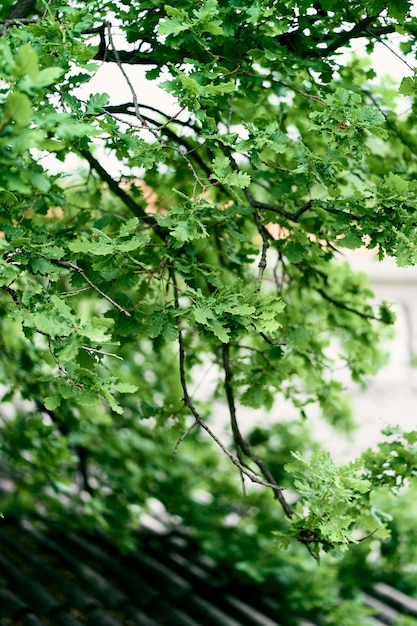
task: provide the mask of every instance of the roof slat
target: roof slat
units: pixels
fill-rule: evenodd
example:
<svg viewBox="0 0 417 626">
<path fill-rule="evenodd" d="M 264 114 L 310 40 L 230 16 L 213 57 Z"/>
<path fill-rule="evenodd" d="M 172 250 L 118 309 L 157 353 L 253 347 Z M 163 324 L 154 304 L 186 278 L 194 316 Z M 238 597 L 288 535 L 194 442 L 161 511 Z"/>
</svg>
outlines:
<svg viewBox="0 0 417 626">
<path fill-rule="evenodd" d="M 409 596 L 400 591 L 397 590 L 384 583 L 375 583 L 372 588 L 372 592 L 380 598 L 391 604 L 401 611 L 414 616 L 417 617 L 417 599 Z"/>
<path fill-rule="evenodd" d="M 278 622 L 272 620 L 268 617 L 261 613 L 257 610 L 234 596 L 229 595 L 225 595 L 224 600 L 240 613 L 240 615 L 245 617 L 245 618 L 251 625 L 256 626 L 279 626 Z"/>
<path fill-rule="evenodd" d="M 0 554 L 0 567 L 2 571 L 2 575 L 7 578 L 14 593 L 18 594 L 29 606 L 38 612 L 45 615 L 56 613 L 60 609 L 62 605 L 43 588 L 29 577 L 27 576 L 8 559 Z"/>
<path fill-rule="evenodd" d="M 217 626 L 242 626 L 242 623 L 237 621 L 236 620 L 217 608 L 211 603 L 196 595 L 195 597 L 189 598 L 188 601 L 192 606 L 196 607 L 202 617 L 205 621 L 201 623 Z"/>
<path fill-rule="evenodd" d="M 400 613 L 371 595 L 364 593 L 363 596 L 366 605 L 376 611 L 377 616 L 384 624 L 388 624 L 389 626 L 393 626 L 397 620 L 401 617 Z"/>
</svg>

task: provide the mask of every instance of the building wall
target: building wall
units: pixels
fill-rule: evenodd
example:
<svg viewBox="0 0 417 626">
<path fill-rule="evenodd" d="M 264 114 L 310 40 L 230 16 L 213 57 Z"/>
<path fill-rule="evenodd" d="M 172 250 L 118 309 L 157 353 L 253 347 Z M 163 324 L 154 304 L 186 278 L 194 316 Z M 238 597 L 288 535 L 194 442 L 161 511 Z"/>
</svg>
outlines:
<svg viewBox="0 0 417 626">
<path fill-rule="evenodd" d="M 350 261 L 355 270 L 364 272 L 369 276 L 376 302 L 388 301 L 397 315 L 395 326 L 395 336 L 386 346 L 390 359 L 365 390 L 352 383 L 347 384 L 348 393 L 352 399 L 354 414 L 359 426 L 352 439 L 336 435 L 327 425 L 320 425 L 321 439 L 335 454 L 339 460 L 345 461 L 349 460 L 381 439 L 380 431 L 389 424 L 399 425 L 405 430 L 417 430 L 417 267 L 405 268 L 398 268 L 392 259 L 387 259 L 381 262 L 363 255 L 355 255 Z"/>
</svg>

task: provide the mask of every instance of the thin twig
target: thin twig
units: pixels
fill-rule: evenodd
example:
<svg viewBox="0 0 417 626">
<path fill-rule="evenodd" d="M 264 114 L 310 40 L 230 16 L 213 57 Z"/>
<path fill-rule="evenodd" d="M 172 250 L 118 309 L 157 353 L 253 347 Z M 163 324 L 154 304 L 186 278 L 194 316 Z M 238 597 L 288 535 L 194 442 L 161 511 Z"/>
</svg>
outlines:
<svg viewBox="0 0 417 626">
<path fill-rule="evenodd" d="M 192 425 L 185 430 L 178 439 L 175 445 L 172 453 L 170 458 L 171 462 L 176 456 L 179 448 L 182 443 L 185 439 L 195 427 L 199 424 L 199 420 L 195 420 Z"/>
<path fill-rule="evenodd" d="M 259 214 L 257 210 L 255 210 L 254 215 L 255 220 L 258 231 L 262 239 L 262 246 L 261 257 L 258 266 L 258 276 L 257 280 L 259 284 L 262 280 L 265 270 L 267 266 L 267 251 L 269 247 L 269 234 L 268 232 L 262 223 Z"/>
<path fill-rule="evenodd" d="M 373 33 L 371 29 L 366 29 L 366 33 L 369 34 L 377 39 L 379 43 L 380 43 L 386 47 L 389 51 L 390 52 L 402 62 L 406 65 L 406 67 L 412 71 L 414 73 L 415 69 L 400 55 L 393 49 L 378 35 Z"/>
<path fill-rule="evenodd" d="M 384 111 L 375 98 L 370 92 L 365 92 L 367 96 L 377 108 L 384 118 L 387 126 L 397 137 L 410 151 L 414 156 L 417 156 L 417 149 L 416 145 L 411 142 L 405 137 L 402 134 L 395 125 L 389 118 L 388 114 Z"/>
<path fill-rule="evenodd" d="M 168 125 L 171 119 L 162 125 L 156 120 L 146 115 L 141 114 L 141 118 L 147 123 L 147 129 L 150 130 L 150 126 L 154 126 L 170 139 L 174 141 L 185 148 L 187 155 L 193 155 L 194 160 L 209 177 L 213 173 L 206 161 L 197 153 L 205 144 L 205 142 L 199 144 L 192 148 L 184 137 L 178 136 Z M 104 107 L 105 111 L 119 121 L 127 124 L 126 120 L 122 120 L 115 115 L 116 112 L 125 115 L 136 116 L 135 111 L 129 111 L 127 107 L 134 104 L 128 103 L 125 105 L 119 105 Z M 174 147 L 166 144 L 163 138 L 158 138 L 158 142 L 165 148 Z M 192 125 L 175 120 L 175 123 L 180 123 L 194 129 Z M 161 114 L 166 115 L 166 114 L 147 106 L 143 108 L 151 109 Z M 177 153 L 184 158 L 184 153 L 180 151 Z M 225 188 L 221 185 L 219 185 L 225 192 Z"/>
<path fill-rule="evenodd" d="M 85 287 L 81 288 L 73 290 L 61 292 L 58 294 L 61 296 L 71 296 L 78 295 L 83 292 L 87 291 L 91 288 L 89 287 Z"/>
<path fill-rule="evenodd" d="M 82 277 L 90 286 L 92 288 L 118 310 L 126 316 L 131 317 L 131 313 L 125 309 L 104 292 L 96 285 L 91 281 L 85 273 L 77 264 L 70 262 L 53 259 L 51 262 L 62 267 L 65 267 L 73 270 L 80 274 Z"/>
<path fill-rule="evenodd" d="M 56 356 L 55 355 L 52 344 L 52 337 L 48 334 L 41 331 L 37 330 L 38 333 L 43 335 L 47 337 L 49 351 L 59 371 L 67 378 L 69 378 L 69 376 L 67 372 L 58 360 Z M 76 387 L 77 386 L 81 387 L 82 386 L 76 383 Z"/>
<path fill-rule="evenodd" d="M 262 163 L 267 166 L 277 170 L 286 172 L 291 173 L 293 172 L 293 170 L 288 168 L 276 165 L 269 162 L 266 162 L 261 160 Z"/>
<path fill-rule="evenodd" d="M 2 24 L 8 26 L 22 24 L 31 24 L 36 23 L 40 20 L 37 18 L 11 18 L 13 19 L 8 19 L 0 20 L 0 24 Z"/>
<path fill-rule="evenodd" d="M 337 307 L 341 309 L 351 313 L 357 315 L 362 318 L 367 320 L 371 320 L 384 323 L 382 319 L 372 314 L 365 313 L 351 307 L 342 302 L 339 301 L 329 295 L 322 289 L 318 287 L 317 291 L 324 299 L 333 304 Z"/>
<path fill-rule="evenodd" d="M 82 348 L 87 351 L 91 353 L 98 354 L 118 359 L 118 360 L 122 360 L 124 359 L 120 356 L 116 354 L 108 352 L 98 349 L 83 345 Z"/>
<path fill-rule="evenodd" d="M 48 1 L 43 14 L 42 15 L 41 19 L 45 19 L 51 6 L 52 6 L 55 0 L 48 0 Z"/>
<path fill-rule="evenodd" d="M 259 332 L 259 334 L 264 340 L 268 345 L 277 346 L 283 346 L 287 345 L 287 343 L 282 341 L 273 341 L 269 339 L 265 333 L 261 332 Z"/>
<path fill-rule="evenodd" d="M 231 94 L 228 114 L 227 125 L 227 133 L 230 134 L 231 122 L 232 120 L 233 108 L 235 96 L 237 89 L 236 87 L 237 83 L 237 79 L 235 76 L 234 83 L 234 88 Z"/>
<path fill-rule="evenodd" d="M 136 117 L 141 123 L 143 128 L 145 128 L 151 132 L 158 141 L 161 141 L 158 133 L 151 128 L 141 114 L 138 101 L 136 92 L 130 79 L 124 68 L 122 63 L 118 52 L 114 44 L 111 29 L 111 25 L 109 21 L 106 25 L 107 30 L 108 40 L 112 50 L 115 57 L 116 63 L 124 78 L 128 86 L 131 93 Z"/>
</svg>

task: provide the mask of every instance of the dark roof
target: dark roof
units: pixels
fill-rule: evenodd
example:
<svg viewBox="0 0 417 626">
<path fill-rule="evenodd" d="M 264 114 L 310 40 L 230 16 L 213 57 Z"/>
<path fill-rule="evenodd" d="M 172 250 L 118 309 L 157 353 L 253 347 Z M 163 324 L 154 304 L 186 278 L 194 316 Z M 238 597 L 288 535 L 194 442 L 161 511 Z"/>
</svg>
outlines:
<svg viewBox="0 0 417 626">
<path fill-rule="evenodd" d="M 155 626 L 163 624 L 173 626 L 279 626 L 282 617 L 278 603 L 272 597 L 263 597 L 259 590 L 225 582 L 215 564 L 208 560 L 190 561 L 184 548 L 188 541 L 179 533 L 158 534 L 154 532 L 143 533 L 139 550 L 122 556 L 113 545 L 102 537 L 91 538 L 75 532 L 60 532 L 35 526 L 27 520 L 1 520 L 0 528 L 0 626 L 79 626 L 87 624 L 91 626 Z M 377 584 L 370 592 L 364 595 L 366 603 L 377 611 L 382 621 L 375 620 L 375 626 L 394 623 L 396 617 L 405 612 L 417 617 L 417 600 L 407 597 L 384 584 Z M 301 620 L 299 626 L 316 626 L 309 622 Z"/>
</svg>

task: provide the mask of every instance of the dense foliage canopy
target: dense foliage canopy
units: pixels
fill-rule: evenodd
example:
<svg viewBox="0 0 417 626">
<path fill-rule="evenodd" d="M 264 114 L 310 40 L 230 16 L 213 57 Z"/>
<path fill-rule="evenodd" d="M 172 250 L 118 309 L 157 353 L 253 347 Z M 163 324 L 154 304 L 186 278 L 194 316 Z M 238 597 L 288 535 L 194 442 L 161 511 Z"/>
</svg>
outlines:
<svg viewBox="0 0 417 626">
<path fill-rule="evenodd" d="M 18 487 L 4 499 L 3 512 L 43 506 L 51 517 L 73 517 L 87 526 L 103 528 L 127 539 L 151 497 L 198 530 L 206 541 L 237 515 L 248 560 L 240 568 L 253 571 L 250 554 L 275 534 L 274 551 L 296 539 L 313 554 L 344 549 L 368 535 L 385 538 L 387 516 L 376 508 L 373 495 L 384 485 L 389 492 L 414 479 L 417 433 L 395 433 L 379 449 L 342 468 L 310 441 L 308 417 L 316 405 L 329 422 L 344 428 L 349 422 L 339 365 L 361 383 L 381 365 L 380 336 L 394 319 L 386 303 L 375 306 L 365 277 L 351 272 L 342 251 L 365 246 L 406 266 L 417 260 L 416 80 L 410 67 L 416 54 L 417 20 L 409 15 L 408 0 L 385 1 L 235 0 L 186 0 L 174 6 L 160 0 L 69 0 L 3 2 L 0 17 L 0 247 L 1 324 L 0 375 L 4 408 L 1 430 L 1 456 Z M 409 72 L 400 85 L 378 82 L 368 58 L 377 43 L 391 46 L 396 35 Z M 156 81 L 176 102 L 167 113 L 168 98 L 148 104 L 147 81 Z M 241 427 L 241 406 L 256 408 L 256 428 Z M 94 87 L 95 73 L 113 69 L 99 94 Z M 294 406 L 300 420 L 282 421 L 283 402 Z M 223 552 L 232 561 L 234 547 L 226 542 Z M 360 43 L 362 57 L 349 52 Z"/>
</svg>

